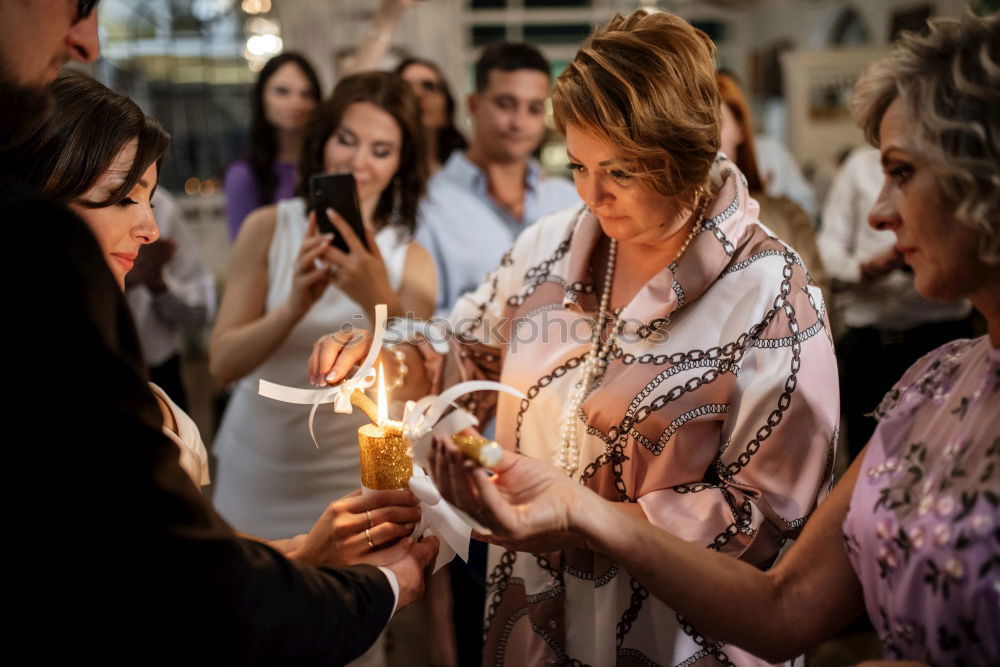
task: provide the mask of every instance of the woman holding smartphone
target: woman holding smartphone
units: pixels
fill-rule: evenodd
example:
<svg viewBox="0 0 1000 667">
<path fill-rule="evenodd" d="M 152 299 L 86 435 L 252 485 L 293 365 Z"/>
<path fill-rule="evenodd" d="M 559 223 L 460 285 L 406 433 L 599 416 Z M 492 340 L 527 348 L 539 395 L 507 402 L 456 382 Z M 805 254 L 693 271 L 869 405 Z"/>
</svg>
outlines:
<svg viewBox="0 0 1000 667">
<path fill-rule="evenodd" d="M 437 286 L 434 263 L 426 251 L 410 241 L 427 176 L 424 141 L 417 101 L 407 85 L 394 73 L 370 72 L 346 77 L 319 108 L 306 136 L 301 165 L 300 196 L 254 211 L 240 230 L 233 251 L 225 291 L 211 340 L 210 369 L 222 384 L 237 383 L 215 442 L 218 459 L 214 500 L 220 512 L 238 529 L 269 538 L 306 530 L 329 500 L 357 487 L 359 478 L 356 433 L 365 416 L 334 415 L 330 409 L 318 412 L 314 425 L 320 448 L 314 447 L 307 424 L 309 410 L 272 401 L 257 395 L 259 378 L 290 386 L 307 385 L 306 362 L 318 335 L 352 327 L 368 328 L 375 304 L 387 303 L 390 316 L 411 313 L 417 318 L 431 315 Z M 329 217 L 351 252 L 334 248 L 332 235 L 319 233 L 306 189 L 311 174 L 352 172 L 365 231 L 362 240 L 337 214 Z"/>
</svg>

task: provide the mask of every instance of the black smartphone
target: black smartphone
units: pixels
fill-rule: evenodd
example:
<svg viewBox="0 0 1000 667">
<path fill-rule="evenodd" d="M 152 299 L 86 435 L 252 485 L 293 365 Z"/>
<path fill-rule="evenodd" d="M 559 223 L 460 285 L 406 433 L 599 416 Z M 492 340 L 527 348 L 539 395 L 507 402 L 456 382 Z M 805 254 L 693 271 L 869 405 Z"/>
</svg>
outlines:
<svg viewBox="0 0 1000 667">
<path fill-rule="evenodd" d="M 316 214 L 318 230 L 322 234 L 332 234 L 334 246 L 346 253 L 350 251 L 344 238 L 336 230 L 328 218 L 326 212 L 327 207 L 333 209 L 344 219 L 364 245 L 368 247 L 358 200 L 356 183 L 352 173 L 340 173 L 336 174 L 313 174 L 309 180 L 309 188 L 311 205 Z"/>
</svg>

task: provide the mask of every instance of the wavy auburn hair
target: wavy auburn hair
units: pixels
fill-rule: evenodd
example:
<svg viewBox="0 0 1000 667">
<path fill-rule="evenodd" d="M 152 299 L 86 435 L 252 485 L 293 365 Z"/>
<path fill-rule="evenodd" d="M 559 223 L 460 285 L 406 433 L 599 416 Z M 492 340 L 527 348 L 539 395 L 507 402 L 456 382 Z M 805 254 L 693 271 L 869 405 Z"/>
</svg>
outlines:
<svg viewBox="0 0 1000 667">
<path fill-rule="evenodd" d="M 53 101 L 52 114 L 25 143 L 22 158 L 28 170 L 26 180 L 29 186 L 45 197 L 60 204 L 72 203 L 88 192 L 109 169 L 118 155 L 133 140 L 137 140 L 137 150 L 131 166 L 123 181 L 103 202 L 81 202 L 89 208 L 104 208 L 121 202 L 135 186 L 150 166 L 161 162 L 171 137 L 157 121 L 146 116 L 132 100 L 111 90 L 90 77 L 71 71 L 65 71 L 59 75 L 50 88 Z"/>
<path fill-rule="evenodd" d="M 716 79 L 715 46 L 707 35 L 671 12 L 638 10 L 625 17 L 618 14 L 589 37 L 556 82 L 552 97 L 554 120 L 563 134 L 570 123 L 619 147 L 622 157 L 634 163 L 636 176 L 643 178 L 649 187 L 661 195 L 678 197 L 684 203 L 693 203 L 699 189 L 705 185 L 721 141 L 720 98 Z"/>
<path fill-rule="evenodd" d="M 429 177 L 426 156 L 426 143 L 418 100 L 408 84 L 396 73 L 371 71 L 347 76 L 338 83 L 331 96 L 319 107 L 307 132 L 300 165 L 298 195 L 304 198 L 309 207 L 308 182 L 310 175 L 325 172 L 324 151 L 327 142 L 340 126 L 345 110 L 352 104 L 365 102 L 370 103 L 391 115 L 401 130 L 400 164 L 392 180 L 381 194 L 374 213 L 374 218 L 387 224 L 398 223 L 412 233 L 415 228 L 418 207 Z"/>
<path fill-rule="evenodd" d="M 956 221 L 980 232 L 979 258 L 988 263 L 1000 263 L 1000 95 L 1000 14 L 981 18 L 968 13 L 958 19 L 942 18 L 929 21 L 927 34 L 903 33 L 893 53 L 870 66 L 856 85 L 851 105 L 856 119 L 871 144 L 879 147 L 881 121 L 890 104 L 898 98 L 912 121 L 914 144 L 938 179 L 944 199 L 954 207 Z"/>
</svg>

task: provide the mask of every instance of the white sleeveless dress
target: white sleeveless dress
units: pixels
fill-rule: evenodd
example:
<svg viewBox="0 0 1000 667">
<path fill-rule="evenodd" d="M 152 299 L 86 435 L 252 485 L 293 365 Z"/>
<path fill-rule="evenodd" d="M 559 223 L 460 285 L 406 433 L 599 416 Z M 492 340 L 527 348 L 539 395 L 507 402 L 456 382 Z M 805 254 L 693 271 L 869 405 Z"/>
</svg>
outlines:
<svg viewBox="0 0 1000 667">
<path fill-rule="evenodd" d="M 218 459 L 213 498 L 216 508 L 236 529 L 267 539 L 287 538 L 308 531 L 328 504 L 360 486 L 356 431 L 367 419 L 357 411 L 351 415 L 335 414 L 331 405 L 320 406 L 314 424 L 319 450 L 313 444 L 307 427 L 310 406 L 282 403 L 257 395 L 259 378 L 287 386 L 309 388 L 307 366 L 314 342 L 323 334 L 335 331 L 345 322 L 371 330 L 371 315 L 363 315 L 361 306 L 334 286 L 330 286 L 272 355 L 236 385 L 215 441 L 214 451 Z M 297 198 L 281 201 L 277 206 L 277 221 L 268 256 L 268 289 L 266 307 L 268 311 L 284 303 L 291 290 L 293 266 L 308 225 L 304 200 Z M 409 238 L 405 231 L 389 225 L 376 235 L 376 242 L 384 260 L 393 290 L 400 285 Z"/>
</svg>

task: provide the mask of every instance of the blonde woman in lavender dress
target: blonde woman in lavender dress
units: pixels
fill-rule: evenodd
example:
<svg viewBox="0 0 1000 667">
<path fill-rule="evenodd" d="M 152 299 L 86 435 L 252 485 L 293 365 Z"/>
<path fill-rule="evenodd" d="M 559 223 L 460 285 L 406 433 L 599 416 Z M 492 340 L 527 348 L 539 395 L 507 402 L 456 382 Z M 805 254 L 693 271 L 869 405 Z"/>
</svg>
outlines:
<svg viewBox="0 0 1000 667">
<path fill-rule="evenodd" d="M 869 140 L 880 150 L 886 180 L 868 221 L 896 233 L 898 259 L 913 268 L 917 290 L 925 297 L 943 301 L 967 297 L 985 318 L 989 332 L 980 338 L 950 342 L 914 364 L 877 407 L 878 426 L 868 445 L 813 516 L 788 554 L 768 573 L 705 551 L 617 511 L 612 505 L 539 462 L 509 453 L 493 478 L 462 468 L 461 454 L 443 442 L 437 447 L 435 477 L 454 480 L 444 494 L 503 536 L 524 540 L 561 529 L 579 537 L 625 566 L 645 592 L 661 599 L 712 639 L 713 644 L 732 657 L 734 645 L 773 662 L 788 659 L 831 637 L 866 609 L 884 646 L 884 665 L 1000 665 L 1000 186 L 1000 17 L 934 20 L 926 35 L 906 34 L 895 52 L 872 67 L 856 85 L 855 113 Z"/>
</svg>

